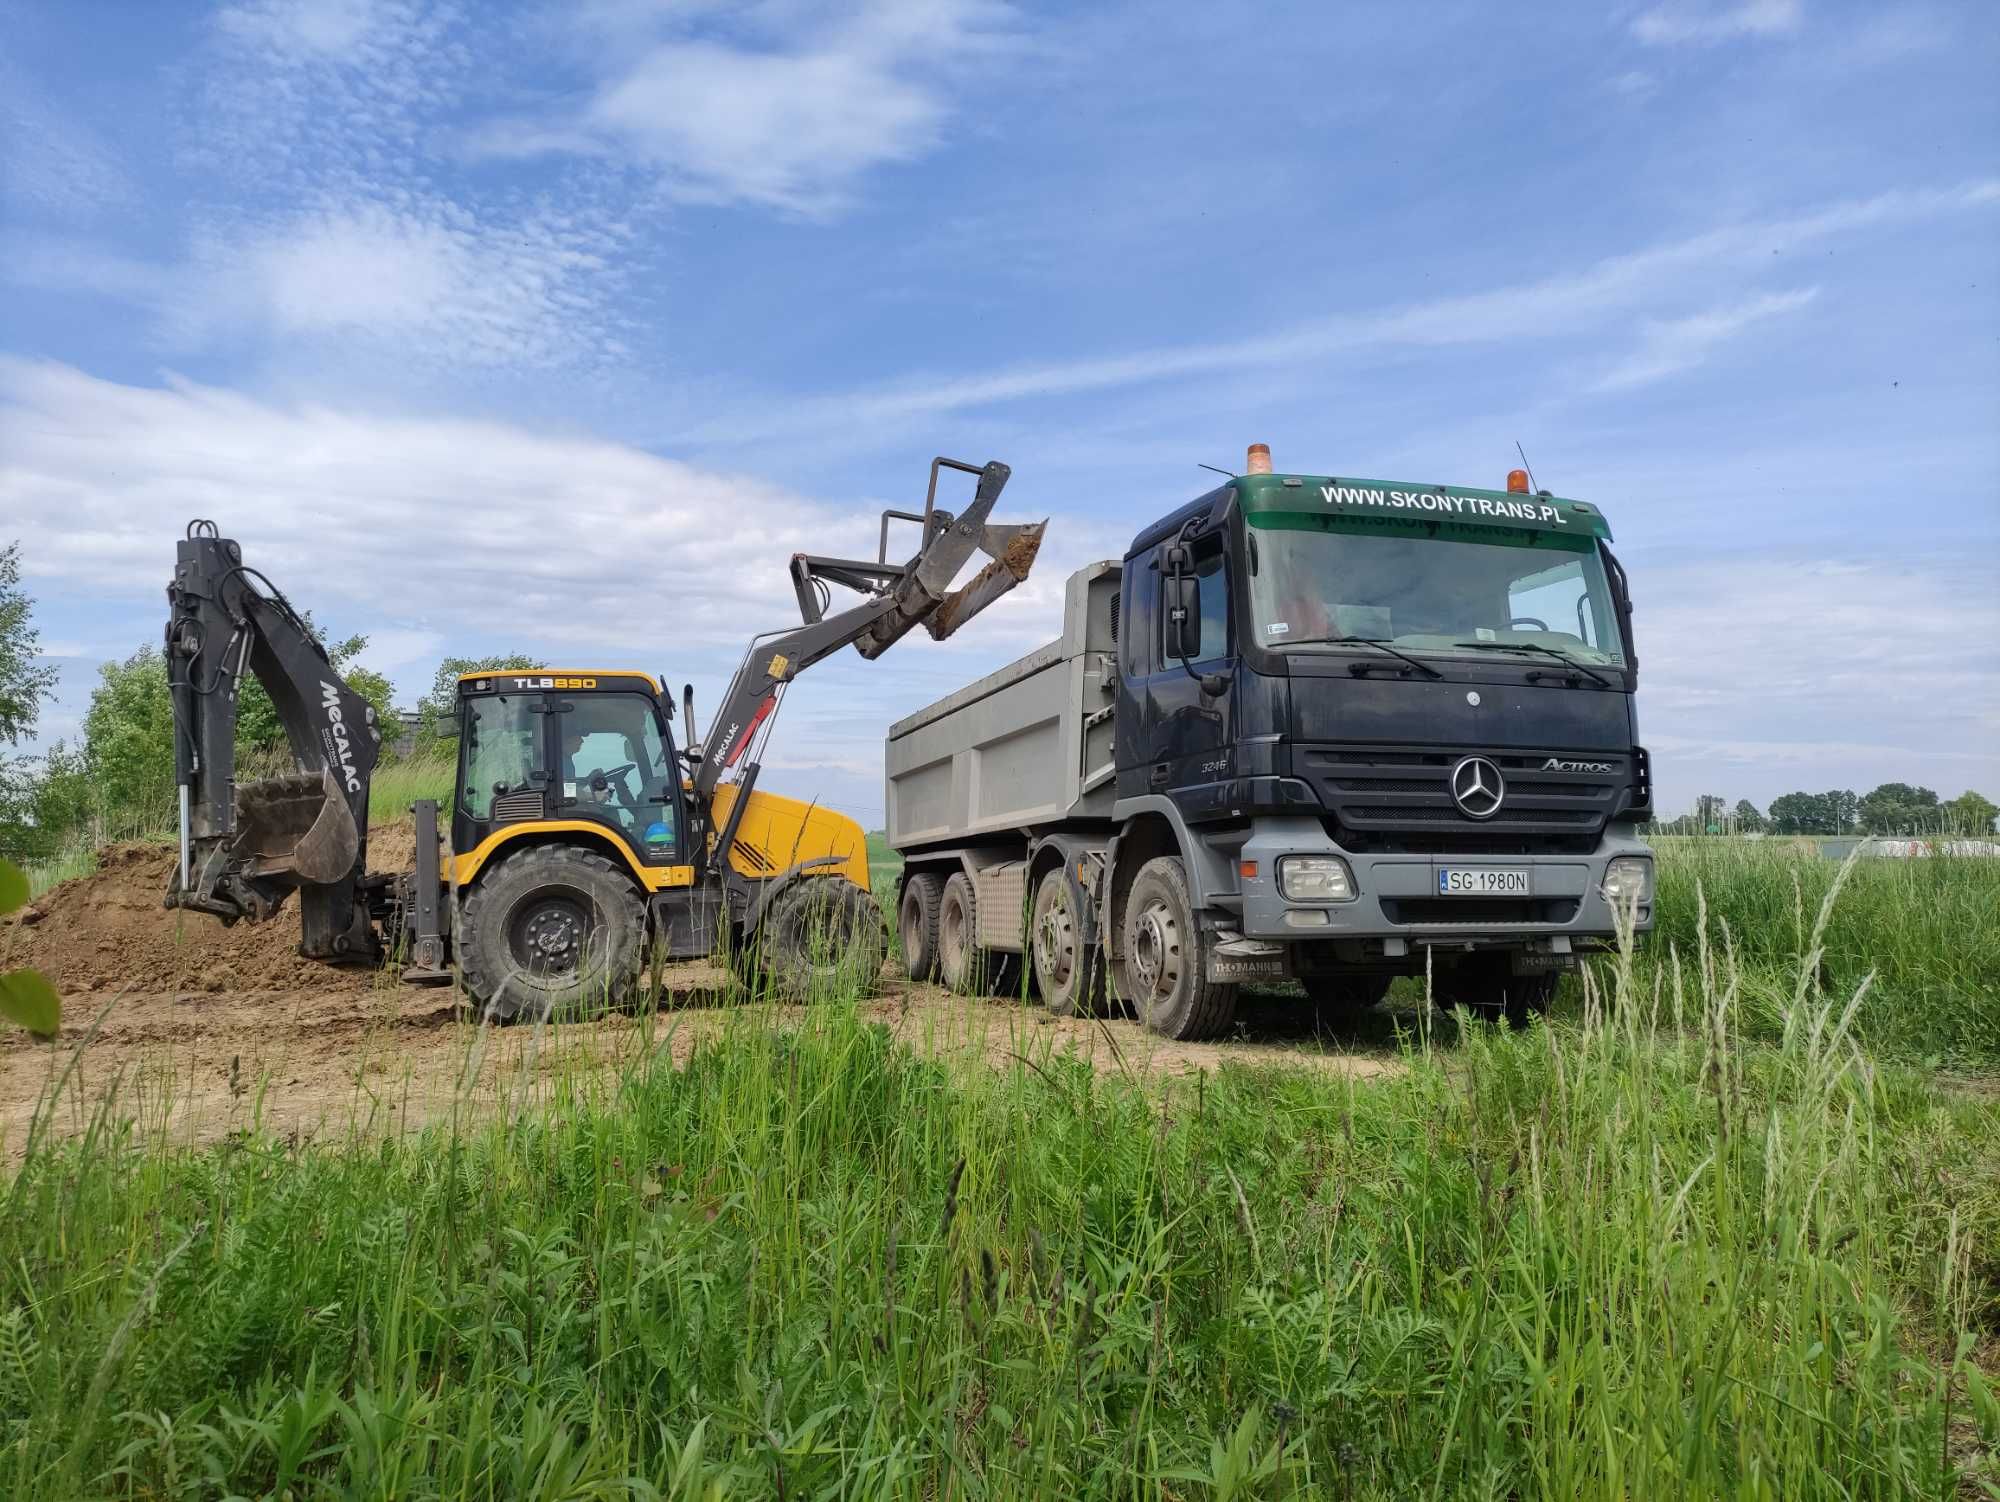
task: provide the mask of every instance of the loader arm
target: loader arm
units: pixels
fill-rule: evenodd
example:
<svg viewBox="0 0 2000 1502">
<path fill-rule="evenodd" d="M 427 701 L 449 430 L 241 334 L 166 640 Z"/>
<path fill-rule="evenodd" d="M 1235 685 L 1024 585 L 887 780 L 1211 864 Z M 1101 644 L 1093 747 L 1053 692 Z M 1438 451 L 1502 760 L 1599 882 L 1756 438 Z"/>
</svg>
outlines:
<svg viewBox="0 0 2000 1502">
<path fill-rule="evenodd" d="M 379 959 L 379 947 L 359 885 L 364 870 L 370 783 L 381 745 L 372 707 L 346 684 L 300 616 L 261 573 L 244 565 L 239 544 L 219 536 L 213 523 L 197 521 L 178 545 L 164 649 L 175 730 L 175 766 L 180 804 L 180 858 L 165 904 L 210 913 L 227 922 L 270 918 L 295 889 L 301 897 L 302 956 L 338 962 Z M 247 671 L 265 686 L 285 731 L 298 772 L 239 785 L 235 782 L 236 715 Z"/>
<path fill-rule="evenodd" d="M 924 513 L 885 511 L 879 555 L 873 562 L 795 554 L 791 566 L 803 624 L 755 638 L 718 707 L 692 777 L 696 803 L 704 818 L 723 774 L 739 765 L 776 706 L 781 688 L 808 668 L 850 644 L 866 659 L 875 659 L 920 623 L 936 640 L 945 639 L 1029 575 L 1047 523 L 989 524 L 987 519 L 1012 471 L 997 460 L 980 467 L 941 457 L 933 461 Z M 948 469 L 979 477 L 973 501 L 957 516 L 935 506 L 939 470 Z M 740 774 L 742 786 L 708 859 L 722 864 L 758 769 L 753 761 Z M 900 565 L 887 562 L 889 522 L 898 518 L 921 526 L 919 552 Z M 860 591 L 864 600 L 836 613 L 826 613 L 829 583 Z M 991 560 L 960 589 L 951 586 L 962 566 L 978 551 Z"/>
</svg>

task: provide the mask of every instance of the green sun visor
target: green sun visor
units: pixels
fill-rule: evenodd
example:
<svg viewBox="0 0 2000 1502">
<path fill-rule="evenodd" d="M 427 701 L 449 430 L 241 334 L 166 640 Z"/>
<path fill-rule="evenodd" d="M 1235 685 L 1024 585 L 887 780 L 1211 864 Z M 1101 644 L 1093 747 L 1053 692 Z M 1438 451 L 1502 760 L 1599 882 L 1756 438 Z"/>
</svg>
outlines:
<svg viewBox="0 0 2000 1502">
<path fill-rule="evenodd" d="M 1414 532 L 1535 546 L 1564 545 L 1587 551 L 1593 539 L 1611 539 L 1610 528 L 1601 513 L 1588 503 L 1552 497 L 1399 482 L 1308 476 L 1248 475 L 1234 481 L 1246 520 L 1258 528 Z"/>
</svg>

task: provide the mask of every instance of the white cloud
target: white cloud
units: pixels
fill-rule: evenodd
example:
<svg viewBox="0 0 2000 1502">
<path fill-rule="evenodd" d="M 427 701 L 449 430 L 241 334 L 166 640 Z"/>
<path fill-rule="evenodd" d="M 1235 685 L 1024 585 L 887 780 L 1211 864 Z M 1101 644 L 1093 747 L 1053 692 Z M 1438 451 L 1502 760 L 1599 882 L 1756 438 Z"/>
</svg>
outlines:
<svg viewBox="0 0 2000 1502">
<path fill-rule="evenodd" d="M 472 365 L 557 365 L 619 348 L 608 301 L 620 278 L 610 266 L 623 240 L 615 228 L 568 222 L 558 215 L 491 224 L 446 200 L 403 195 L 396 205 L 354 200 L 290 216 L 264 228 L 205 238 L 195 254 L 192 293 L 169 312 L 169 337 L 196 346 L 220 332 L 246 331 L 286 338 L 334 338 L 390 346 L 432 363 Z"/>
<path fill-rule="evenodd" d="M 599 152 L 644 163 L 659 172 L 669 191 L 678 197 L 717 202 L 745 201 L 808 214 L 826 213 L 844 201 L 857 178 L 870 168 L 919 156 L 937 146 L 952 111 L 952 80 L 962 62 L 998 49 L 1008 12 L 989 0 L 871 0 L 854 14 L 829 14 L 821 7 L 710 6 L 673 18 L 678 34 L 636 44 L 629 14 L 606 31 L 605 75 L 582 109 L 562 114 L 496 122 L 473 134 L 475 150 L 496 155 L 532 155 L 562 151 Z"/>
<path fill-rule="evenodd" d="M 1632 22 L 1633 35 L 1648 45 L 1714 44 L 1745 37 L 1775 37 L 1796 33 L 1803 20 L 1802 0 L 1744 0 L 1735 4 L 1705 4 L 1680 0 L 1649 9 Z"/>
<path fill-rule="evenodd" d="M 1012 401 L 1126 387 L 1184 377 L 1277 366 L 1369 348 L 1429 348 L 1536 341 L 1585 332 L 1611 336 L 1607 321 L 1673 302 L 1696 280 L 1708 288 L 1727 269 L 1768 268 L 1772 257 L 1886 222 L 1902 223 L 2000 206 L 2000 180 L 1985 180 L 1954 189 L 1887 192 L 1864 199 L 1838 201 L 1802 215 L 1735 224 L 1628 253 L 1543 279 L 1396 307 L 1330 316 L 1243 339 L 1174 346 L 1003 370 L 964 377 L 930 373 L 835 396 L 778 403 L 762 398 L 750 409 L 712 419 L 682 436 L 691 443 L 721 443 L 794 433 L 835 432 Z"/>
<path fill-rule="evenodd" d="M 1805 308 L 1819 295 L 1817 287 L 1759 296 L 1736 304 L 1674 319 L 1645 321 L 1640 347 L 1606 373 L 1596 384 L 1597 391 L 1625 389 L 1688 370 L 1702 363 L 1712 350 L 1760 322 Z"/>
<path fill-rule="evenodd" d="M 222 7 L 215 19 L 218 30 L 239 40 L 279 54 L 303 53 L 323 57 L 346 57 L 357 51 L 384 23 L 389 12 L 408 10 L 379 0 L 242 0 Z"/>
<path fill-rule="evenodd" d="M 1654 755 L 1664 808 L 1678 808 L 1703 791 L 1745 793 L 1762 802 L 1811 778 L 1864 787 L 1893 777 L 1960 786 L 2000 786 L 2000 604 L 1987 571 L 1972 561 L 1907 564 L 1766 554 L 1635 568 L 1642 732 Z"/>
<path fill-rule="evenodd" d="M 407 701 L 428 685 L 437 655 L 510 649 L 692 677 L 709 709 L 754 633 L 798 622 L 787 564 L 794 551 L 873 558 L 878 502 L 828 505 L 751 476 L 704 469 L 588 437 L 538 433 L 498 422 L 381 416 L 314 406 L 281 406 L 176 379 L 157 389 L 101 380 L 65 366 L 0 358 L 0 515 L 37 542 L 25 561 L 37 599 L 84 621 L 156 605 L 186 521 L 206 516 L 242 543 L 246 558 L 331 631 L 369 635 L 368 664 L 393 676 Z M 787 715 L 787 757 L 797 765 L 878 766 L 881 727 L 1056 633 L 1065 571 L 1078 560 L 1050 550 L 1028 582 L 953 641 L 939 645 L 918 631 L 896 648 L 889 671 L 844 654 L 800 682 Z M 864 781 L 841 796 L 864 805 L 877 796 Z"/>
</svg>

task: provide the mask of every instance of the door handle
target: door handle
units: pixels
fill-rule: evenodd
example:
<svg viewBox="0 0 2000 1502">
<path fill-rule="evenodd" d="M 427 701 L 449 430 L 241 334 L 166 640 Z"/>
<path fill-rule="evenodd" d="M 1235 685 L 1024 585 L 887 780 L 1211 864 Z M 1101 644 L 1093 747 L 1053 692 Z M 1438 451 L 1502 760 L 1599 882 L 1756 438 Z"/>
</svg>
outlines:
<svg viewBox="0 0 2000 1502">
<path fill-rule="evenodd" d="M 1149 784 L 1155 787 L 1164 786 L 1167 782 L 1170 775 L 1170 766 L 1164 762 L 1152 766 L 1149 776 Z"/>
</svg>

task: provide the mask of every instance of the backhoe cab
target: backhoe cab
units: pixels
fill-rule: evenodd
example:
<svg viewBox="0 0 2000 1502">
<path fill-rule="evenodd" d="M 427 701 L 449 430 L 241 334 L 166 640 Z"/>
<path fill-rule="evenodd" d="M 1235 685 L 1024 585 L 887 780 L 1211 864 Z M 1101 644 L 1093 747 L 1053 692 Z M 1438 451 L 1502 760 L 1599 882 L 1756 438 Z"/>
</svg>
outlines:
<svg viewBox="0 0 2000 1502">
<path fill-rule="evenodd" d="M 301 895 L 302 955 L 341 964 L 401 957 L 406 982 L 462 984 L 493 1019 L 574 1017 L 623 999 L 652 951 L 672 960 L 720 954 L 783 994 L 804 998 L 840 976 L 873 981 L 884 941 L 859 824 L 819 806 L 756 791 L 761 747 L 787 683 L 845 645 L 872 660 L 919 623 L 942 640 L 1028 576 L 1046 524 L 988 524 L 1009 468 L 934 460 L 924 512 L 886 511 L 875 561 L 796 555 L 790 565 L 803 623 L 755 638 L 724 696 L 706 743 L 696 743 L 691 690 L 683 696 L 685 739 L 676 745 L 672 699 L 650 674 L 615 669 L 473 673 L 458 682 L 458 763 L 444 856 L 436 804 L 416 804 L 416 868 L 396 874 L 365 874 L 370 781 L 381 743 L 372 710 L 341 679 L 298 613 L 210 522 L 193 523 L 179 549 L 166 641 L 181 801 L 181 857 L 165 903 L 234 921 L 269 919 L 294 889 Z M 247 670 L 266 686 L 284 724 L 298 772 L 240 786 L 233 781 L 236 698 Z M 957 516 L 936 506 L 939 471 L 948 469 L 978 477 L 972 503 Z M 919 549 L 906 563 L 887 562 L 889 527 L 897 519 L 919 525 Z M 861 602 L 829 614 L 831 584 L 857 591 Z M 960 589 L 952 581 L 976 551 L 990 561 Z"/>
</svg>

